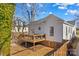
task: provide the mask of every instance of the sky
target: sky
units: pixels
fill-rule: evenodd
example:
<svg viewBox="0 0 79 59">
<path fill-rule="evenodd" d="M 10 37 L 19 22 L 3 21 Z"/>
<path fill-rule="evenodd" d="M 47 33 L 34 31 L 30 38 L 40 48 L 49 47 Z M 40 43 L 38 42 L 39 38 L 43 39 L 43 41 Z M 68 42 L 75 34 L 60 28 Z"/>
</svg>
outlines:
<svg viewBox="0 0 79 59">
<path fill-rule="evenodd" d="M 38 16 L 36 16 L 36 20 L 39 19 L 41 19 L 49 15 L 50 14 L 52 14 L 66 21 L 74 20 L 75 18 L 75 14 L 79 14 L 79 3 L 43 3 L 45 4 L 40 3 L 38 5 L 37 3 L 37 8 L 39 8 L 40 12 L 36 12 L 38 13 Z M 24 21 L 22 6 L 24 4 L 19 4 L 21 3 L 17 4 L 16 5 L 15 16 L 21 17 Z M 26 4 L 29 9 L 30 7 L 32 6 L 28 3 Z M 38 11 L 38 10 L 37 9 L 37 11 Z"/>
</svg>

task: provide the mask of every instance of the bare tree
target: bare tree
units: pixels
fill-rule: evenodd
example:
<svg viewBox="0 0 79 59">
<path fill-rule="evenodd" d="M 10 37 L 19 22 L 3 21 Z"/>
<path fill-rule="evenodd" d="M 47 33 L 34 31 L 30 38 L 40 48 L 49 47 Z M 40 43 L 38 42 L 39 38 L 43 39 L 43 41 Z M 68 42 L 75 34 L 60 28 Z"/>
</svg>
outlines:
<svg viewBox="0 0 79 59">
<path fill-rule="evenodd" d="M 19 33 L 20 31 L 20 29 L 22 25 L 21 26 L 21 22 L 22 22 L 20 17 L 14 17 L 13 20 L 12 24 L 13 22 L 13 30 L 17 31 L 16 30 L 15 28 L 16 26 Z"/>
<path fill-rule="evenodd" d="M 20 22 L 18 18 L 17 19 L 17 25 L 18 33 L 20 30 Z"/>
<path fill-rule="evenodd" d="M 39 16 L 38 13 L 40 10 L 37 4 L 33 3 L 30 3 L 28 8 L 27 4 L 23 4 L 22 7 L 23 13 L 22 11 L 23 16 L 25 19 L 27 23 L 28 24 L 30 25 L 28 25 L 29 31 L 29 35 L 31 30 L 32 33 L 34 33 L 34 31 L 35 30 L 31 29 L 31 25 L 33 25 L 32 22 L 35 21 L 35 17 L 38 16 Z M 41 8 L 41 10 L 42 10 L 42 9 Z"/>
<path fill-rule="evenodd" d="M 25 26 L 26 28 L 25 23 L 25 22 L 22 22 L 23 26 L 22 29 L 22 31 L 23 33 Z"/>
<path fill-rule="evenodd" d="M 26 20 L 26 22 L 30 25 L 28 26 L 29 30 L 29 34 L 30 33 L 31 27 L 30 26 L 32 21 L 34 21 L 35 13 L 34 15 L 35 11 L 34 8 L 34 4 L 30 4 L 33 5 L 29 7 L 31 8 L 27 7 L 26 3 L 25 5 L 24 3 L 22 8 L 23 10 L 23 15 Z M 23 29 L 24 27 L 24 22 L 23 24 Z"/>
</svg>

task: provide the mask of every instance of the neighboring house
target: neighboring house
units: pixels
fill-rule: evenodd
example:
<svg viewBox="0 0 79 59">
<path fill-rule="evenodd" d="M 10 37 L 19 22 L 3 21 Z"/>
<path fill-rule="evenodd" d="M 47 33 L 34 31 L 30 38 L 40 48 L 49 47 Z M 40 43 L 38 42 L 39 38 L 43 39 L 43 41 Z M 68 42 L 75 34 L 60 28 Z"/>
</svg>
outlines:
<svg viewBox="0 0 79 59">
<path fill-rule="evenodd" d="M 46 39 L 51 41 L 62 42 L 62 40 L 71 40 L 71 38 L 73 38 L 76 34 L 76 30 L 75 26 L 57 17 L 51 14 L 46 17 L 40 20 L 32 22 L 31 25 L 31 29 L 34 31 L 30 31 L 30 34 L 46 34 Z"/>
<path fill-rule="evenodd" d="M 14 19 L 13 22 L 12 28 L 12 32 L 24 32 L 28 33 L 28 27 L 26 26 L 27 25 L 22 23 L 24 22 L 19 19 L 18 20 Z"/>
<path fill-rule="evenodd" d="M 79 28 L 79 19 L 75 21 L 75 25 L 78 30 Z"/>
</svg>

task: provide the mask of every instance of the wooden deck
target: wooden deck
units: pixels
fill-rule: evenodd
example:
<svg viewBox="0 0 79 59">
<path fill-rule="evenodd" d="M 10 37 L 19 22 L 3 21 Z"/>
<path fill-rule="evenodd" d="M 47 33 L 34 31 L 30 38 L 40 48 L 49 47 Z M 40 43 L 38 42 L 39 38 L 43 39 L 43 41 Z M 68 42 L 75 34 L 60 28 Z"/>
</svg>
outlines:
<svg viewBox="0 0 79 59">
<path fill-rule="evenodd" d="M 28 35 L 23 33 L 21 34 L 17 37 L 19 43 L 20 41 L 29 42 L 33 43 L 34 48 L 33 46 L 33 48 L 34 52 L 36 48 L 35 47 L 35 43 L 40 42 L 46 40 L 46 35 L 44 34 L 38 34 Z M 25 45 L 27 46 L 27 42 Z"/>
<path fill-rule="evenodd" d="M 63 43 L 54 42 L 46 40 L 46 36 L 44 35 L 27 35 L 21 34 L 16 37 L 18 41 L 18 42 L 22 42 L 25 43 L 23 42 L 27 43 L 23 45 L 25 46 L 21 46 L 20 44 L 16 43 L 12 43 L 11 46 L 10 55 L 19 56 L 46 56 L 50 55 L 51 57 L 51 55 L 55 56 L 59 56 L 66 55 L 67 51 L 67 46 L 66 41 L 61 42 Z M 28 47 L 28 42 L 31 43 L 32 46 L 30 47 Z M 16 40 L 15 41 L 17 40 L 14 38 L 12 38 Z M 37 44 L 38 43 L 40 44 Z"/>
</svg>

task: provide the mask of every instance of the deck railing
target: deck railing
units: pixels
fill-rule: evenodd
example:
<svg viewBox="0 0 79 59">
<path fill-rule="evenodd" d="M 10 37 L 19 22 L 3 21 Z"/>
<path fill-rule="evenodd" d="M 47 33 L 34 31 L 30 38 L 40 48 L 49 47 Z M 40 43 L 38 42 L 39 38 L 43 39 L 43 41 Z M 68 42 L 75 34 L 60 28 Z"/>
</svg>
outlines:
<svg viewBox="0 0 79 59">
<path fill-rule="evenodd" d="M 35 52 L 35 43 L 38 42 L 45 40 L 46 40 L 46 38 L 45 34 L 42 34 L 38 35 L 40 34 L 33 35 L 21 34 L 18 36 L 18 40 L 21 44 L 23 40 L 25 42 L 29 42 L 33 43 L 33 47 L 34 45 L 33 49 Z M 27 46 L 27 43 L 24 45 Z"/>
<path fill-rule="evenodd" d="M 42 34 L 38 35 L 40 34 L 33 35 L 21 34 L 18 36 L 18 39 L 22 39 L 23 38 L 24 40 L 24 37 L 29 40 L 41 39 L 46 39 L 46 38 L 45 34 Z"/>
</svg>

